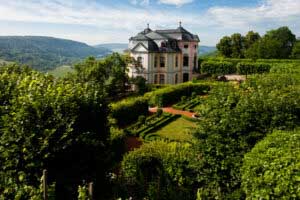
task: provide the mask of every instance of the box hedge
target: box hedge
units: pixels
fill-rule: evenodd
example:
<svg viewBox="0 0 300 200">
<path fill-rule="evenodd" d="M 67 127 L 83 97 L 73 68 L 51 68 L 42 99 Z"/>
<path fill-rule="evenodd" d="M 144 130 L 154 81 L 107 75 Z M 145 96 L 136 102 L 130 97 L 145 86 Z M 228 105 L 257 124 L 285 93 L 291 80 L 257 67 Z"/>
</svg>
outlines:
<svg viewBox="0 0 300 200">
<path fill-rule="evenodd" d="M 148 99 L 145 97 L 137 97 L 133 98 L 125 99 L 119 102 L 111 104 L 111 116 L 115 119 L 116 119 L 118 125 L 120 126 L 124 126 L 130 124 L 134 122 L 138 119 L 140 115 L 148 115 Z"/>
<path fill-rule="evenodd" d="M 270 72 L 271 66 L 270 64 L 262 63 L 254 63 L 242 62 L 237 65 L 237 70 L 238 74 L 244 75 L 251 74 L 257 74 L 266 73 Z"/>
<path fill-rule="evenodd" d="M 157 106 L 162 107 L 176 103 L 180 101 L 181 101 L 181 97 L 184 96 L 190 97 L 194 91 L 198 95 L 206 94 L 210 89 L 210 85 L 209 84 L 199 83 L 186 83 L 182 84 L 168 87 L 163 89 L 157 90 L 153 92 L 145 94 L 145 98 L 149 98 L 149 104 Z"/>
<path fill-rule="evenodd" d="M 232 62 L 222 61 L 221 62 L 217 61 L 206 61 L 201 64 L 201 73 L 204 73 L 214 75 L 219 75 L 232 74 L 236 72 L 236 68 L 234 64 Z"/>
</svg>

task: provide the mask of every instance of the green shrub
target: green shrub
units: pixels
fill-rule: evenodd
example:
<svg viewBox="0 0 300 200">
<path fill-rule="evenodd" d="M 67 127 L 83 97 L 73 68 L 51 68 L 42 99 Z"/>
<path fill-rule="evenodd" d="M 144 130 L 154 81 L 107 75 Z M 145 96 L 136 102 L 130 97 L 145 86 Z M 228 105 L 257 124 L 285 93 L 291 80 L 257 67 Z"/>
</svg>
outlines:
<svg viewBox="0 0 300 200">
<path fill-rule="evenodd" d="M 242 62 L 237 65 L 237 70 L 238 74 L 244 75 L 253 74 L 260 74 L 270 72 L 271 66 L 271 65 L 263 63 L 250 63 Z"/>
<path fill-rule="evenodd" d="M 224 61 L 220 62 L 210 61 L 206 61 L 201 64 L 201 73 L 205 73 L 213 75 L 219 75 L 232 74 L 236 72 L 236 68 L 234 64 L 233 63 Z"/>
<path fill-rule="evenodd" d="M 145 95 L 147 97 L 149 97 L 150 101 L 150 105 L 156 105 L 162 107 L 176 103 L 180 101 L 182 96 L 185 96 L 190 97 L 194 91 L 198 95 L 205 94 L 210 90 L 210 86 L 209 84 L 197 83 L 183 83 L 185 84 L 181 84 L 173 86 L 172 86 L 152 92 Z"/>
<path fill-rule="evenodd" d="M 197 166 L 196 161 L 198 156 L 191 145 L 183 143 L 158 141 L 155 141 L 145 144 L 140 148 L 127 154 L 124 158 L 121 165 L 121 171 L 123 179 L 123 183 L 128 193 L 125 197 L 126 198 L 132 197 L 134 199 L 165 199 L 180 200 L 184 199 L 188 200 L 192 200 L 196 199 L 197 185 Z"/>
<path fill-rule="evenodd" d="M 139 124 L 144 125 L 146 121 L 146 117 L 144 115 L 140 115 L 142 116 L 139 116 L 138 121 Z"/>
<path fill-rule="evenodd" d="M 300 130 L 293 131 L 276 131 L 269 135 L 255 146 L 251 151 L 245 155 L 242 171 L 242 186 L 246 194 L 246 199 L 300 199 Z"/>
<path fill-rule="evenodd" d="M 156 114 L 157 117 L 159 117 L 163 114 L 163 110 L 160 108 L 158 108 Z"/>
<path fill-rule="evenodd" d="M 148 113 L 148 99 L 144 97 L 134 97 L 136 98 L 131 98 L 123 100 L 119 102 L 111 104 L 111 116 L 117 120 L 117 125 L 122 126 L 130 124 L 136 121 L 140 115 L 145 115 L 145 117 Z"/>
</svg>

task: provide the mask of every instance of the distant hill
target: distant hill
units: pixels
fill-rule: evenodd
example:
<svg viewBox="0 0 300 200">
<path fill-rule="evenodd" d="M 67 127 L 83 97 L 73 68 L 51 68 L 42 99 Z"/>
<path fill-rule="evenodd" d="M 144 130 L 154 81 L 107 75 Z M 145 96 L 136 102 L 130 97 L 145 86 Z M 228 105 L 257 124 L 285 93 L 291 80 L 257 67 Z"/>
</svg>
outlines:
<svg viewBox="0 0 300 200">
<path fill-rule="evenodd" d="M 111 50 L 113 52 L 123 53 L 124 50 L 128 49 L 128 44 L 124 43 L 107 43 L 105 44 L 101 44 L 93 46 L 96 48 L 105 48 Z"/>
<path fill-rule="evenodd" d="M 59 66 L 65 65 L 69 65 L 73 63 L 89 56 L 102 57 L 112 52 L 106 48 L 95 48 L 83 43 L 70 40 L 54 38 L 53 37 L 31 36 L 0 36 L 0 59 L 8 61 L 17 62 L 28 65 L 36 69 L 41 71 L 45 71 L 53 69 Z"/>
<path fill-rule="evenodd" d="M 117 52 L 121 53 L 125 50 L 128 49 L 128 44 L 124 43 L 109 43 L 105 44 L 102 44 L 96 45 L 93 47 L 100 48 L 106 48 L 112 51 L 113 52 Z M 201 46 L 200 44 L 199 53 L 202 57 L 202 55 L 210 54 L 218 49 L 215 48 L 217 47 L 209 46 Z"/>
<path fill-rule="evenodd" d="M 200 56 L 205 56 L 206 54 L 210 54 L 218 50 L 216 49 L 218 48 L 211 46 L 201 46 L 201 43 L 200 45 L 199 52 Z"/>
</svg>

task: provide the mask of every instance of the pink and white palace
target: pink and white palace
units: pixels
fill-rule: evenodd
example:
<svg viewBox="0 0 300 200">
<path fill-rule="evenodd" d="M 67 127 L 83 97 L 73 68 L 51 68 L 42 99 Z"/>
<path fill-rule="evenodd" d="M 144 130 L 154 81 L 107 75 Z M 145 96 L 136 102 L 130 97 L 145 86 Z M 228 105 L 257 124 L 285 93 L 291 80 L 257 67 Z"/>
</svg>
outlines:
<svg viewBox="0 0 300 200">
<path fill-rule="evenodd" d="M 176 84 L 192 80 L 192 72 L 198 68 L 198 44 L 200 41 L 198 36 L 190 33 L 182 27 L 180 22 L 178 29 L 156 30 L 151 30 L 148 26 L 145 30 L 130 38 L 129 45 L 130 54 L 140 65 L 143 69 L 137 71 L 135 67 L 130 66 L 129 77 L 143 76 L 147 81 L 147 83 L 156 84 Z"/>
</svg>

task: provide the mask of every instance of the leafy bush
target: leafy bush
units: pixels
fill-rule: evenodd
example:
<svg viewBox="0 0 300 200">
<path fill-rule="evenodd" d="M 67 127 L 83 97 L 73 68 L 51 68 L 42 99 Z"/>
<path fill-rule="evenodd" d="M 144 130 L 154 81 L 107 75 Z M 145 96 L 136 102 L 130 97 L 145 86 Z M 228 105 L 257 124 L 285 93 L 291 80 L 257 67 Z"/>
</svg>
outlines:
<svg viewBox="0 0 300 200">
<path fill-rule="evenodd" d="M 67 195 L 67 199 L 76 196 L 77 184 L 84 179 L 89 180 L 92 174 L 96 174 L 104 184 L 106 168 L 103 163 L 108 161 L 109 145 L 107 141 L 109 131 L 107 121 L 108 107 L 103 95 L 93 85 L 54 80 L 52 76 L 45 75 L 28 69 L 17 66 L 13 66 L 0 69 L 0 125 L 0 175 L 6 177 L 0 185 L 0 192 L 7 191 L 4 199 L 13 199 L 19 193 L 14 190 L 14 185 L 27 185 L 34 188 L 38 188 L 39 183 L 42 170 L 46 168 L 49 172 L 49 182 L 57 181 L 57 188 L 60 188 L 57 198 L 63 197 L 61 195 Z M 25 174 L 21 184 L 19 179 L 20 173 Z M 19 198 L 28 199 L 26 195 Z"/>
<path fill-rule="evenodd" d="M 234 64 L 230 62 L 224 61 L 220 62 L 210 61 L 206 61 L 201 64 L 201 73 L 205 73 L 209 74 L 218 75 L 232 74 L 236 72 L 236 68 Z"/>
<path fill-rule="evenodd" d="M 205 94 L 210 90 L 210 86 L 209 84 L 201 83 L 183 83 L 185 84 L 181 84 L 173 86 L 172 86 L 149 93 L 146 93 L 145 96 L 149 98 L 150 105 L 156 105 L 162 107 L 175 103 L 180 101 L 182 96 L 185 96 L 190 97 L 194 91 L 198 95 Z"/>
<path fill-rule="evenodd" d="M 111 116 L 117 120 L 117 125 L 122 126 L 130 124 L 136 121 L 140 115 L 142 115 L 146 116 L 148 113 L 148 99 L 144 97 L 137 97 L 133 98 L 130 98 L 111 104 Z"/>
<path fill-rule="evenodd" d="M 128 193 L 126 197 L 132 196 L 135 199 L 141 199 L 145 198 L 152 199 L 188 199 L 196 199 L 197 187 L 194 186 L 197 182 L 197 165 L 194 165 L 198 158 L 198 157 L 191 145 L 183 143 L 156 141 L 144 145 L 141 148 L 127 154 L 122 161 L 121 170 L 124 178 L 123 183 Z"/>
<path fill-rule="evenodd" d="M 300 197 L 300 144 L 300 130 L 296 130 L 294 131 L 276 131 L 269 135 L 256 145 L 251 151 L 245 155 L 244 162 L 242 169 L 242 186 L 246 194 L 246 199 L 299 199 Z"/>
<path fill-rule="evenodd" d="M 160 117 L 163 113 L 163 109 L 162 108 L 158 108 L 156 114 L 157 117 Z"/>
<path fill-rule="evenodd" d="M 139 124 L 144 125 L 146 121 L 146 117 L 144 115 L 140 115 L 142 116 L 139 116 L 138 121 Z"/>
<path fill-rule="evenodd" d="M 261 63 L 248 63 L 242 62 L 237 65 L 237 70 L 238 74 L 246 75 L 251 74 L 260 74 L 270 72 L 271 66 L 272 65 Z"/>
<path fill-rule="evenodd" d="M 224 199 L 244 199 L 244 195 L 241 189 L 241 175 L 240 171 L 244 154 L 251 150 L 251 148 L 269 132 L 275 129 L 280 129 L 284 130 L 293 128 L 299 124 L 300 116 L 300 108 L 298 102 L 300 102 L 300 95 L 299 80 L 295 76 L 288 74 L 270 74 L 263 76 L 254 76 L 250 78 L 244 83 L 237 87 L 228 84 L 224 84 L 214 88 L 206 100 L 205 109 L 201 110 L 196 135 L 202 143 L 200 147 L 203 157 L 204 166 L 202 170 L 204 174 L 201 177 L 204 185 L 200 188 L 205 199 L 210 197 Z M 234 196 L 239 198 L 232 198 Z"/>
</svg>

